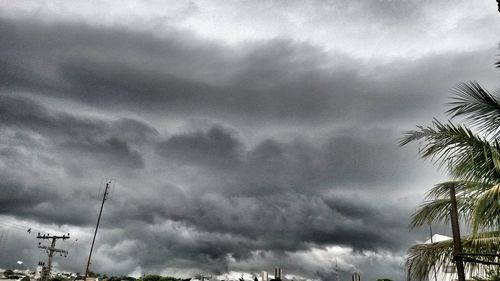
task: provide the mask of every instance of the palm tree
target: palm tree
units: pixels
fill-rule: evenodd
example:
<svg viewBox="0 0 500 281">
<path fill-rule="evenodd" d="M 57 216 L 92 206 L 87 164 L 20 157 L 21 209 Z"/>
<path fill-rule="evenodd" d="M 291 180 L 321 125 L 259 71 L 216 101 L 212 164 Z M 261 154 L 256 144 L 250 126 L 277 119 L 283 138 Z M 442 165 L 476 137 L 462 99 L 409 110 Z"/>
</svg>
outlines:
<svg viewBox="0 0 500 281">
<path fill-rule="evenodd" d="M 410 228 L 416 228 L 432 222 L 448 222 L 451 202 L 449 196 L 449 187 L 453 184 L 456 189 L 458 210 L 461 221 L 471 226 L 472 234 L 461 238 L 464 252 L 494 253 L 500 250 L 500 145 L 497 140 L 500 135 L 500 92 L 489 93 L 477 83 L 473 81 L 461 84 L 453 90 L 454 95 L 453 100 L 450 104 L 451 108 L 447 112 L 452 119 L 462 118 L 462 124 L 442 123 L 435 119 L 430 126 L 417 126 L 416 130 L 405 132 L 400 144 L 404 145 L 417 140 L 420 144 L 419 152 L 422 158 L 431 160 L 441 168 L 445 168 L 453 180 L 436 185 L 426 196 L 426 200 L 412 217 Z M 452 241 L 445 241 L 436 243 L 412 246 L 409 250 L 407 259 L 408 277 L 412 280 L 422 280 L 428 277 L 432 269 L 439 270 L 453 261 L 453 248 Z M 479 267 L 485 270 L 489 268 L 477 264 L 467 263 L 465 269 L 470 270 Z M 489 257 L 490 261 L 495 258 Z"/>
</svg>

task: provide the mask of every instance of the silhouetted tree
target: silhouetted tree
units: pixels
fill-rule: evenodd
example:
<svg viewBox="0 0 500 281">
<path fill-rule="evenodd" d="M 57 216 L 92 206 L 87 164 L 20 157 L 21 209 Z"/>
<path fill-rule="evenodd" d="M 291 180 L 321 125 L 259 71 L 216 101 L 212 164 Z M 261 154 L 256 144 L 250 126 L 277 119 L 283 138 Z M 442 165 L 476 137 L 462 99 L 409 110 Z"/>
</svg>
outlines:
<svg viewBox="0 0 500 281">
<path fill-rule="evenodd" d="M 49 279 L 49 281 L 67 281 L 70 280 L 61 276 L 56 276 L 54 277 Z"/>
<path fill-rule="evenodd" d="M 8 269 L 9 270 L 5 270 L 3 273 L 4 276 L 7 277 L 14 274 L 14 272 L 12 270 Z"/>
</svg>

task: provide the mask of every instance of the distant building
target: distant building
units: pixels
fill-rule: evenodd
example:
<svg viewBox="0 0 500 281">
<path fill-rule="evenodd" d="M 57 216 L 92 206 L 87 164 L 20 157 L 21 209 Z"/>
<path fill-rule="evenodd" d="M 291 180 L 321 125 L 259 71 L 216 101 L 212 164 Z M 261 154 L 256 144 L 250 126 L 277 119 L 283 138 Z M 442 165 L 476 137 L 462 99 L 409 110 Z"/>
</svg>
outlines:
<svg viewBox="0 0 500 281">
<path fill-rule="evenodd" d="M 275 268 L 274 269 L 274 277 L 271 279 L 269 279 L 269 275 L 267 271 L 262 271 L 261 274 L 261 281 L 268 281 L 281 280 L 285 280 L 283 275 L 283 271 L 281 268 L 277 267 Z"/>
<path fill-rule="evenodd" d="M 277 280 L 282 280 L 282 269 L 278 267 L 277 266 L 274 270 L 274 279 Z"/>
<path fill-rule="evenodd" d="M 261 279 L 262 277 L 261 281 L 269 281 L 268 274 L 268 272 L 266 271 L 262 271 L 261 276 L 262 274 Z"/>
</svg>

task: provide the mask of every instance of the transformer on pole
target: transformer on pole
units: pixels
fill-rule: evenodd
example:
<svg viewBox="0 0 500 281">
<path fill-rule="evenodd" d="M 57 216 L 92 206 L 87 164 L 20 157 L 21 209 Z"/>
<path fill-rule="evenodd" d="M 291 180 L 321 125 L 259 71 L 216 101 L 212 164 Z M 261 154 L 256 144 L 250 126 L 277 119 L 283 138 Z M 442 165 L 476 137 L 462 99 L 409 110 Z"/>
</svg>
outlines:
<svg viewBox="0 0 500 281">
<path fill-rule="evenodd" d="M 42 246 L 40 241 L 38 248 L 46 250 L 48 255 L 48 261 L 47 266 L 43 266 L 41 277 L 41 281 L 45 281 L 49 279 L 51 273 L 52 267 L 52 262 L 54 254 L 55 253 L 60 253 L 62 257 L 63 255 L 66 257 L 68 253 L 68 251 L 60 249 L 55 248 L 56 242 L 58 239 L 65 240 L 70 238 L 70 234 L 69 233 L 61 236 L 46 234 L 42 235 L 38 232 L 37 239 L 47 240 L 51 240 L 51 245 L 49 246 Z"/>
</svg>

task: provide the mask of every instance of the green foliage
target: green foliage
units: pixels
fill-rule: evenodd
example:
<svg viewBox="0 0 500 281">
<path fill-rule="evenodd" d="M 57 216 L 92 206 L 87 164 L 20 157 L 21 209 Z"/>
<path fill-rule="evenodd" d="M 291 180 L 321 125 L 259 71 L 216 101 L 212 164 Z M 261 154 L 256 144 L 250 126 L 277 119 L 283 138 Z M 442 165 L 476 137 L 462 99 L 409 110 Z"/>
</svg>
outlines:
<svg viewBox="0 0 500 281">
<path fill-rule="evenodd" d="M 26 276 L 22 278 L 21 281 L 30 281 L 30 277 L 28 276 Z"/>
<path fill-rule="evenodd" d="M 7 269 L 9 270 L 5 270 L 3 274 L 5 278 L 10 279 L 19 279 L 24 277 L 24 275 L 16 274 L 13 270 Z"/>
<path fill-rule="evenodd" d="M 408 254 L 406 264 L 411 280 L 421 280 L 427 278 L 429 274 L 434 270 L 443 271 L 445 266 L 453 263 L 453 240 L 448 240 L 427 244 L 421 244 L 412 246 L 408 251 Z M 500 249 L 500 231 L 494 231 L 492 232 L 483 232 L 475 235 L 463 236 L 461 240 L 463 248 L 467 251 L 483 253 L 492 253 Z M 467 271 L 472 271 L 476 267 L 481 265 L 471 263 L 466 263 L 465 266 Z M 495 257 L 487 257 L 482 260 L 489 261 L 495 261 Z"/>
<path fill-rule="evenodd" d="M 166 276 L 166 277 L 158 275 L 147 275 L 138 279 L 141 281 L 177 281 L 180 280 L 174 277 Z"/>
<path fill-rule="evenodd" d="M 471 81 L 469 82 L 461 83 L 452 91 L 455 95 L 452 102 L 448 105 L 452 106 L 447 112 L 452 117 L 450 118 L 462 117 L 466 118 L 467 123 L 474 127 L 479 132 L 492 139 L 496 139 L 499 135 L 500 119 L 500 105 L 498 97 L 484 89 L 476 81 Z"/>
<path fill-rule="evenodd" d="M 49 279 L 49 281 L 67 281 L 70 280 L 61 276 L 56 276 L 54 277 Z"/>
<path fill-rule="evenodd" d="M 140 281 L 161 281 L 162 276 L 158 275 L 147 275 L 145 276 L 140 278 Z"/>
<path fill-rule="evenodd" d="M 500 271 L 497 267 L 496 269 L 492 269 L 487 271 L 486 273 L 486 277 L 484 278 L 474 277 L 473 279 L 477 281 L 500 281 Z"/>
<path fill-rule="evenodd" d="M 91 271 L 88 271 L 88 275 L 87 273 L 88 277 L 96 278 L 94 277 L 100 277 L 101 275 L 100 273 L 96 273 Z"/>
<path fill-rule="evenodd" d="M 455 181 L 439 184 L 428 195 L 418 211 L 413 215 L 410 227 L 412 228 L 432 222 L 440 222 L 447 221 L 450 202 L 448 192 L 451 183 L 457 187 L 457 201 L 461 217 L 472 226 L 474 233 L 484 230 L 494 230 L 500 227 L 499 221 L 500 207 L 499 203 L 500 195 L 500 145 L 496 138 L 500 135 L 500 97 L 490 94 L 475 82 L 462 83 L 455 91 L 456 96 L 451 104 L 452 108 L 448 112 L 452 118 L 459 117 L 465 117 L 464 124 L 470 124 L 480 135 L 463 125 L 456 125 L 450 122 L 446 124 L 434 120 L 431 126 L 417 126 L 417 130 L 407 131 L 399 144 L 405 145 L 411 142 L 418 141 L 422 144 L 419 151 L 423 159 L 430 159 L 441 167 L 445 167 Z"/>
<path fill-rule="evenodd" d="M 404 145 L 417 141 L 420 145 L 419 152 L 422 158 L 431 160 L 441 168 L 445 168 L 454 181 L 437 184 L 426 196 L 425 201 L 413 215 L 410 228 L 423 226 L 433 222 L 449 222 L 449 212 L 451 203 L 448 190 L 452 184 L 456 189 L 457 204 L 460 219 L 472 228 L 473 235 L 462 237 L 463 252 L 492 253 L 500 251 L 500 183 L 500 144 L 498 140 L 500 136 L 500 91 L 488 92 L 475 81 L 462 83 L 453 90 L 454 95 L 447 114 L 453 119 L 461 118 L 461 124 L 455 124 L 450 121 L 443 123 L 435 119 L 430 126 L 417 126 L 416 130 L 406 131 L 399 145 Z M 440 269 L 453 261 L 453 249 L 452 240 L 423 245 L 415 245 L 409 249 L 406 262 L 409 280 L 422 280 L 427 278 L 432 269 Z M 478 267 L 486 271 L 488 266 L 467 263 L 468 270 Z"/>
<path fill-rule="evenodd" d="M 8 277 L 8 276 L 13 274 L 13 271 L 9 269 L 7 271 L 6 269 L 3 273 L 4 277 Z"/>
<path fill-rule="evenodd" d="M 405 132 L 404 138 L 399 142 L 402 146 L 414 141 L 424 141 L 419 151 L 423 159 L 430 159 L 441 167 L 446 167 L 451 176 L 458 179 L 475 182 L 495 182 L 500 180 L 500 146 L 496 141 L 492 143 L 477 135 L 473 131 L 462 125 L 455 125 L 451 123 L 444 124 L 435 119 L 430 127 L 417 126 L 418 130 L 409 131 Z"/>
<path fill-rule="evenodd" d="M 164 277 L 161 277 L 163 278 L 159 281 L 178 281 L 179 279 L 174 277 L 168 276 Z"/>
<path fill-rule="evenodd" d="M 136 281 L 137 279 L 133 277 L 127 276 L 112 276 L 107 279 L 109 281 Z"/>
</svg>

